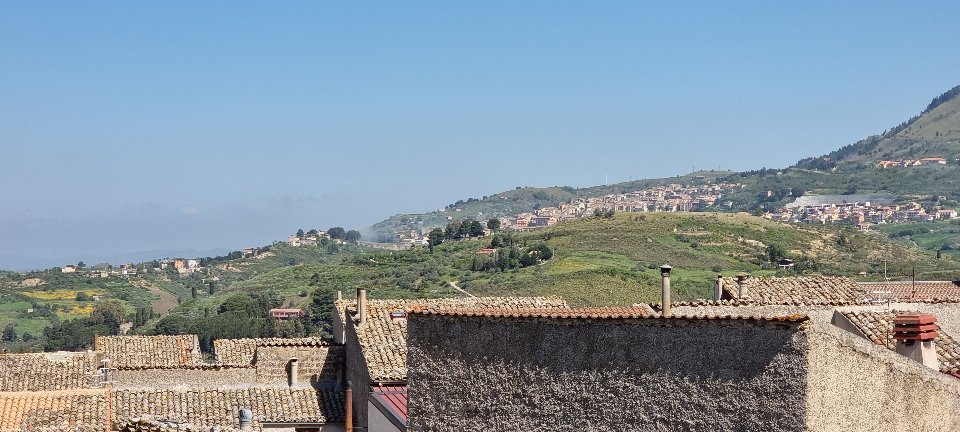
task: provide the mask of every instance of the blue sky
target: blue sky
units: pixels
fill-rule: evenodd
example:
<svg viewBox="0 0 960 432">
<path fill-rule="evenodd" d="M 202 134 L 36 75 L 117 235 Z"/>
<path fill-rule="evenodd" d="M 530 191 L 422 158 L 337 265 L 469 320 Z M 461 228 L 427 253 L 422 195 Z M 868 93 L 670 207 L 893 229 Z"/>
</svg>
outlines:
<svg viewBox="0 0 960 432">
<path fill-rule="evenodd" d="M 45 2 L 3 1 L 0 12 L 0 268 L 25 268 L 73 262 L 145 257 L 155 253 L 233 249 L 279 240 L 299 228 L 364 227 L 398 212 L 421 212 L 518 186 L 587 186 L 629 179 L 671 176 L 699 168 L 749 169 L 786 166 L 804 157 L 819 155 L 892 126 L 920 112 L 933 97 L 960 83 L 956 22 L 960 7 L 954 2 L 507 2 Z"/>
</svg>

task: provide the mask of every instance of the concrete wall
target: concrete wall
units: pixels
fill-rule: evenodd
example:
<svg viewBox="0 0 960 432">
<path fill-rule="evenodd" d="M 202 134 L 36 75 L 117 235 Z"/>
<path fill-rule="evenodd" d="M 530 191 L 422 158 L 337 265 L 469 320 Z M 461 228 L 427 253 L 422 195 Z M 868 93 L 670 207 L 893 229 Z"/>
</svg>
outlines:
<svg viewBox="0 0 960 432">
<path fill-rule="evenodd" d="M 257 382 L 256 368 L 223 368 L 221 369 L 156 369 L 134 370 L 118 370 L 113 372 L 114 388 L 141 388 L 145 387 L 158 388 L 165 388 L 185 386 L 192 387 L 214 387 L 224 385 L 234 385 Z"/>
<path fill-rule="evenodd" d="M 367 404 L 368 418 L 367 432 L 400 432 L 407 429 L 402 429 L 398 427 L 388 418 L 388 414 L 381 412 L 379 408 L 372 403 L 369 400 Z"/>
<path fill-rule="evenodd" d="M 366 427 L 367 423 L 367 401 L 370 391 L 370 375 L 358 339 L 354 323 L 351 319 L 348 319 L 346 324 L 345 345 L 345 355 L 346 373 L 347 379 L 352 389 L 353 399 L 353 407 L 354 427 Z"/>
<path fill-rule="evenodd" d="M 960 380 L 923 366 L 903 356 L 839 328 L 818 324 L 816 330 L 809 334 L 810 353 L 808 357 L 808 395 L 806 399 L 807 423 L 811 432 L 884 432 L 907 431 L 939 432 L 960 431 Z"/>
<path fill-rule="evenodd" d="M 604 321 L 467 318 L 412 315 L 408 318 L 409 431 L 533 431 L 601 431 L 624 430 L 661 431 L 805 431 L 804 403 L 806 334 L 799 324 L 709 320 L 610 320 Z"/>
</svg>

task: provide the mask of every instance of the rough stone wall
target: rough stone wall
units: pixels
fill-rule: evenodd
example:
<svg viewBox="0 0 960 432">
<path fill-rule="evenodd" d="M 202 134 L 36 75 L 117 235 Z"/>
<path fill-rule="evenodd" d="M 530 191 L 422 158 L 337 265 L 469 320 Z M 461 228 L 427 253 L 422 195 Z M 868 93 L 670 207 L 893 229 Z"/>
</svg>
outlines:
<svg viewBox="0 0 960 432">
<path fill-rule="evenodd" d="M 342 346 L 320 346 L 318 347 L 261 347 L 257 349 L 255 362 L 257 382 L 269 384 L 281 384 L 287 382 L 289 370 L 289 360 L 293 357 L 298 358 L 298 383 L 320 387 L 332 387 L 338 380 L 342 367 L 344 355 Z"/>
<path fill-rule="evenodd" d="M 198 369 L 154 369 L 132 370 L 118 370 L 113 372 L 114 388 L 161 388 L 184 387 L 211 387 L 247 384 L 256 382 L 256 370 L 252 368 L 240 368 Z"/>
<path fill-rule="evenodd" d="M 810 432 L 884 432 L 905 431 L 944 432 L 960 430 L 960 380 L 931 369 L 849 332 L 823 324 L 817 324 L 816 329 L 809 334 L 810 353 L 808 357 L 808 394 L 806 399 L 807 425 Z"/>
<path fill-rule="evenodd" d="M 367 423 L 367 399 L 369 394 L 370 382 L 370 375 L 358 339 L 355 326 L 352 320 L 348 320 L 346 324 L 345 344 L 346 350 L 346 356 L 345 360 L 346 368 L 346 376 L 352 389 L 353 399 L 352 407 L 353 411 L 354 423 L 355 427 L 366 427 Z"/>
<path fill-rule="evenodd" d="M 654 431 L 805 431 L 804 412 L 806 332 L 800 324 L 720 320 L 623 320 L 611 321 L 508 319 L 411 315 L 408 319 L 409 431 L 533 431 L 600 431 L 623 430 Z"/>
</svg>

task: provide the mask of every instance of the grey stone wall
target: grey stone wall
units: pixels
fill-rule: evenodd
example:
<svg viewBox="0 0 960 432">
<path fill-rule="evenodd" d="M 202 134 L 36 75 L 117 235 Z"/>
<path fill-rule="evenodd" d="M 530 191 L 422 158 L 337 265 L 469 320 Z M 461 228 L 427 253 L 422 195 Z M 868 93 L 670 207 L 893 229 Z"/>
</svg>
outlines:
<svg viewBox="0 0 960 432">
<path fill-rule="evenodd" d="M 803 325 L 746 321 L 617 320 L 613 321 L 459 318 L 413 315 L 408 318 L 409 431 L 604 431 L 625 430 L 648 431 L 805 431 L 804 401 L 807 336 Z"/>
<path fill-rule="evenodd" d="M 960 431 L 960 380 L 938 372 L 858 336 L 830 326 L 818 324 L 816 330 L 809 335 L 810 350 L 808 373 L 808 395 L 806 399 L 807 423 L 811 432 L 884 432 L 907 431 L 939 432 Z"/>
<path fill-rule="evenodd" d="M 345 352 L 346 376 L 352 389 L 353 399 L 352 410 L 353 408 L 354 426 L 359 427 L 366 427 L 368 422 L 367 417 L 367 399 L 369 394 L 370 380 L 370 375 L 358 339 L 355 326 L 352 320 L 348 317 L 346 325 L 345 342 Z"/>
</svg>

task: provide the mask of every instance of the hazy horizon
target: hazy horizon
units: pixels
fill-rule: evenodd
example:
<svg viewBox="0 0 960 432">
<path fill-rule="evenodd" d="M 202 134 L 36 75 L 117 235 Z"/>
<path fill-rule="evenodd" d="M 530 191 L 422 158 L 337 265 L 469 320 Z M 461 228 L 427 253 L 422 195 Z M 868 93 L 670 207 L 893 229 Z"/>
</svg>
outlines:
<svg viewBox="0 0 960 432">
<path fill-rule="evenodd" d="M 108 2 L 6 2 L 0 8 L 0 139 L 0 269 L 25 269 L 113 259 L 131 261 L 150 253 L 223 252 L 283 239 L 298 228 L 364 228 L 393 214 L 428 212 L 460 199 L 488 195 L 519 186 L 587 186 L 684 174 L 695 168 L 743 170 L 788 166 L 800 159 L 820 155 L 894 126 L 920 112 L 932 98 L 960 83 L 955 72 L 960 64 L 950 31 L 960 5 L 878 2 L 869 4 L 737 2 L 559 4 L 548 2 L 461 4 L 422 2 L 413 4 L 168 2 L 155 4 Z"/>
</svg>

